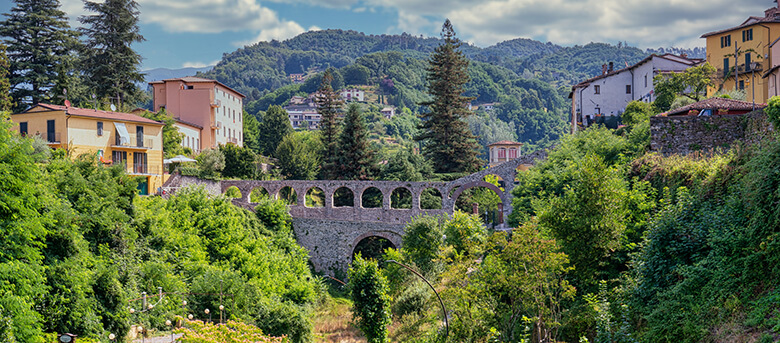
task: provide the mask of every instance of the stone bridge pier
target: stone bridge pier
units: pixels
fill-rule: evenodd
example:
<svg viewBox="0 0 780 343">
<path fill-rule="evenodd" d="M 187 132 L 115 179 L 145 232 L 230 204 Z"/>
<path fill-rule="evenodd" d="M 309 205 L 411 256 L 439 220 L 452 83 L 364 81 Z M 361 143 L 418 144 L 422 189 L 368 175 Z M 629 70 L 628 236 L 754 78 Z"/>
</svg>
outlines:
<svg viewBox="0 0 780 343">
<path fill-rule="evenodd" d="M 292 203 L 288 207 L 293 220 L 293 229 L 298 243 L 309 250 L 310 260 L 316 271 L 332 274 L 338 271 L 345 271 L 351 262 L 353 253 L 360 242 L 370 237 L 380 237 L 386 239 L 396 248 L 400 248 L 405 226 L 414 216 L 425 215 L 453 214 L 458 197 L 465 190 L 476 187 L 484 187 L 496 192 L 503 206 L 501 215 L 505 219 L 512 211 L 511 201 L 517 172 L 531 166 L 535 160 L 546 157 L 543 151 L 521 157 L 450 182 L 353 181 L 331 180 L 285 180 L 281 181 L 235 180 L 221 181 L 219 186 L 223 194 L 234 185 L 241 193 L 241 197 L 233 200 L 235 205 L 253 210 L 255 205 L 250 198 L 253 190 L 267 193 L 270 197 L 278 199 L 285 195 L 294 194 Z M 421 208 L 424 192 L 428 192 L 430 198 L 439 200 L 430 208 Z M 306 198 L 313 191 L 324 198 L 324 204 L 314 204 Z M 499 177 L 499 187 L 484 180 L 487 174 Z M 402 196 L 407 199 L 411 196 L 411 207 L 408 202 L 396 204 L 392 201 Z M 340 204 L 335 204 L 335 198 L 341 199 Z M 499 225 L 499 230 L 507 227 Z"/>
</svg>

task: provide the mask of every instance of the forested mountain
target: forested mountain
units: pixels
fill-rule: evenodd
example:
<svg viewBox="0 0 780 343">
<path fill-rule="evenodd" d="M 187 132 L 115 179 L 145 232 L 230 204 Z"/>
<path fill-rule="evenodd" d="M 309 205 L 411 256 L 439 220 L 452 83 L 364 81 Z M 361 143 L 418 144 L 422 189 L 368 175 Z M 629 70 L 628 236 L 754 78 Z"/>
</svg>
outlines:
<svg viewBox="0 0 780 343">
<path fill-rule="evenodd" d="M 426 38 L 414 36 L 405 33 L 400 35 L 368 35 L 355 31 L 335 30 L 310 31 L 284 41 L 261 42 L 241 48 L 231 53 L 226 53 L 212 71 L 201 74 L 232 86 L 249 97 L 249 101 L 256 100 L 268 92 L 291 83 L 287 75 L 293 73 L 304 73 L 323 70 L 329 67 L 340 68 L 356 62 L 359 58 L 371 53 L 397 51 L 407 58 L 425 60 L 440 42 L 439 38 Z M 603 63 L 614 62 L 618 65 L 635 63 L 645 57 L 646 53 L 639 49 L 625 46 L 593 43 L 582 46 L 562 47 L 554 44 L 519 38 L 483 48 L 465 44 L 460 49 L 469 59 L 505 68 L 524 78 L 535 77 L 547 82 L 563 81 L 558 85 L 567 86 L 578 80 L 599 74 Z"/>
</svg>

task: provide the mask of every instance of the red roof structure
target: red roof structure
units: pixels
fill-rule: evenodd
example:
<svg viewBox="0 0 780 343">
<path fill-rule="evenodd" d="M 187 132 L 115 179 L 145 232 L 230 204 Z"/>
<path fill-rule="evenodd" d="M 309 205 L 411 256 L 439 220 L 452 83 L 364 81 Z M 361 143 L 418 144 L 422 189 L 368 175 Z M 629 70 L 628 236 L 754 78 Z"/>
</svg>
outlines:
<svg viewBox="0 0 780 343">
<path fill-rule="evenodd" d="M 81 108 L 39 103 L 35 106 L 21 113 L 34 113 L 29 111 L 34 108 L 39 107 L 54 111 L 64 111 L 68 115 L 97 118 L 114 120 L 119 121 L 134 122 L 164 126 L 164 123 L 156 121 L 133 114 L 127 113 L 116 112 Z"/>
<path fill-rule="evenodd" d="M 725 114 L 743 114 L 751 111 L 755 109 L 763 108 L 767 105 L 758 103 L 754 105 L 752 102 L 716 97 L 703 100 L 692 104 L 668 111 L 662 115 L 670 116 L 679 115 L 688 115 L 689 111 L 694 111 L 698 114 L 702 110 L 708 109 L 715 110 L 712 114 L 719 114 L 718 111 L 725 111 Z"/>
<path fill-rule="evenodd" d="M 489 146 L 508 145 L 523 145 L 523 143 L 518 142 L 514 142 L 506 140 L 502 140 L 502 141 L 497 142 L 487 145 Z"/>
</svg>

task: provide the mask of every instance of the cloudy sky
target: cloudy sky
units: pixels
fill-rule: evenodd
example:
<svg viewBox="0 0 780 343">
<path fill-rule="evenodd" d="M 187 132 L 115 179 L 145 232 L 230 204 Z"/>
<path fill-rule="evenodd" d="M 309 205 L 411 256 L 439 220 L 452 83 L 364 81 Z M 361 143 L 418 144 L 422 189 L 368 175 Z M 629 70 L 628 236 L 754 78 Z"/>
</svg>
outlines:
<svg viewBox="0 0 780 343">
<path fill-rule="evenodd" d="M 416 35 L 437 36 L 444 18 L 451 19 L 460 38 L 483 48 L 504 40 L 522 37 L 564 45 L 625 41 L 640 48 L 677 46 L 686 47 L 705 46 L 704 40 L 698 37 L 703 33 L 738 25 L 750 16 L 762 16 L 765 9 L 777 5 L 771 0 L 712 0 L 702 1 L 680 0 L 378 0 L 135 0 L 140 4 L 141 32 L 147 40 L 134 46 L 144 58 L 143 68 L 201 66 L 214 64 L 226 53 L 248 44 L 272 39 L 283 40 L 309 30 L 328 29 L 349 29 L 371 34 L 398 34 L 405 32 Z M 84 14 L 82 0 L 60 0 L 64 11 L 73 19 L 71 25 L 78 26 L 77 17 Z M 13 4 L 7 0 L 0 2 L 0 12 L 7 13 Z"/>
</svg>

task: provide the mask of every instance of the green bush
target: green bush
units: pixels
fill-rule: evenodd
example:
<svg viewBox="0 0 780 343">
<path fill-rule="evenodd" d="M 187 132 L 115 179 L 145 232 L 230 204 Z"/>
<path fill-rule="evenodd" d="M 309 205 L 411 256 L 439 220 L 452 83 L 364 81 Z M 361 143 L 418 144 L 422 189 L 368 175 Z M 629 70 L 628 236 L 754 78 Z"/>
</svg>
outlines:
<svg viewBox="0 0 780 343">
<path fill-rule="evenodd" d="M 398 316 L 402 316 L 412 314 L 421 314 L 425 310 L 426 305 L 433 295 L 433 292 L 428 285 L 421 281 L 415 282 L 405 288 L 395 301 L 393 305 L 393 313 Z"/>
<path fill-rule="evenodd" d="M 379 268 L 377 262 L 373 260 L 366 260 L 358 253 L 348 271 L 350 296 L 353 302 L 353 320 L 366 337 L 369 343 L 384 343 L 388 341 L 388 326 L 391 322 L 390 313 L 390 298 L 388 294 L 388 281 Z"/>
</svg>

